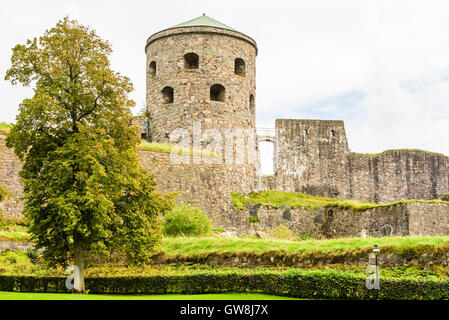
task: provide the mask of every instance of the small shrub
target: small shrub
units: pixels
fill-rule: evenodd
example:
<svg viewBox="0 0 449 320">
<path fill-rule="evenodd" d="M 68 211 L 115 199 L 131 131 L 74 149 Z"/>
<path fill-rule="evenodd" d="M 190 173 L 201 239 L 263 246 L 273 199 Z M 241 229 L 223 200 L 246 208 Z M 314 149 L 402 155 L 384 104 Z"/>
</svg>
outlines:
<svg viewBox="0 0 449 320">
<path fill-rule="evenodd" d="M 273 238 L 278 239 L 289 240 L 294 238 L 294 234 L 287 226 L 283 225 L 279 225 L 279 226 L 273 228 L 267 233 Z"/>
<path fill-rule="evenodd" d="M 258 217 L 254 216 L 249 216 L 249 222 L 251 223 L 255 223 L 260 222 L 260 219 Z"/>
<path fill-rule="evenodd" d="M 36 248 L 32 247 L 28 247 L 26 251 L 26 254 L 27 256 L 33 264 L 36 264 L 38 262 L 39 254 L 38 250 Z"/>
<path fill-rule="evenodd" d="M 189 236 L 197 236 L 208 235 L 211 231 L 211 224 L 209 219 L 207 215 L 198 208 L 192 206 L 188 204 L 181 204 L 183 205 L 178 205 L 170 212 L 164 216 L 163 229 L 164 234 L 170 236 L 176 236 L 180 235 Z"/>
</svg>

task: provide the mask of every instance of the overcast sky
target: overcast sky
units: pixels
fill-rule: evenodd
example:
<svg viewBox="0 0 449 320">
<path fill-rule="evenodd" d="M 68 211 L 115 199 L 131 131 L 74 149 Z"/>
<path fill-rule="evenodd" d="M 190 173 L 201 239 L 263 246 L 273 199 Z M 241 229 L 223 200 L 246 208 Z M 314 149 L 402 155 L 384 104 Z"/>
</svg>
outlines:
<svg viewBox="0 0 449 320">
<path fill-rule="evenodd" d="M 3 79 L 10 62 L 11 48 L 27 39 L 40 36 L 66 15 L 78 19 L 80 23 L 94 28 L 101 37 L 111 42 L 114 50 L 111 59 L 113 68 L 130 77 L 135 87 L 132 97 L 137 103 L 135 114 L 145 104 L 145 60 L 144 47 L 147 37 L 158 31 L 199 16 L 203 13 L 252 37 L 258 43 L 256 111 L 258 127 L 274 127 L 275 118 L 324 119 L 344 120 L 351 151 L 373 153 L 394 148 L 416 148 L 449 154 L 449 1 L 409 0 L 364 1 L 360 0 L 266 1 L 138 1 L 92 1 L 38 1 L 2 0 L 0 7 L 0 26 L 1 40 L 0 63 L 1 121 L 14 122 L 20 101 L 32 94 L 31 89 L 11 85 Z"/>
</svg>

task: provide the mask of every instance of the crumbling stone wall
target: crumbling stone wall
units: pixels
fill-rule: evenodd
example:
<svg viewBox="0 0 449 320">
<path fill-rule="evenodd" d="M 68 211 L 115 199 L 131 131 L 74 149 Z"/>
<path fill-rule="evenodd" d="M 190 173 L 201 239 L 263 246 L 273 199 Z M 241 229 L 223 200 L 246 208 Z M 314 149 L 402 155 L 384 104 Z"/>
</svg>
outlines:
<svg viewBox="0 0 449 320">
<path fill-rule="evenodd" d="M 232 205 L 231 192 L 245 193 L 250 192 L 254 185 L 256 179 L 253 165 L 241 165 L 209 164 L 194 164 L 192 158 L 190 164 L 184 163 L 176 163 L 172 162 L 168 153 L 163 153 L 140 150 L 138 151 L 139 161 L 143 167 L 153 174 L 158 188 L 161 192 L 169 192 L 178 191 L 179 194 L 176 199 L 178 203 L 189 203 L 205 211 L 210 217 L 214 227 L 224 227 L 229 226 L 232 222 Z"/>
<path fill-rule="evenodd" d="M 20 199 L 23 195 L 23 185 L 18 174 L 22 167 L 22 163 L 15 155 L 13 151 L 6 147 L 5 143 L 6 135 L 0 135 L 0 184 L 4 185 L 13 194 L 13 198 L 5 201 L 0 204 L 0 212 L 3 211 L 3 216 L 8 219 L 18 219 L 22 217 L 23 203 Z"/>
<path fill-rule="evenodd" d="M 163 192 L 179 191 L 180 193 L 177 198 L 178 203 L 189 203 L 205 211 L 210 217 L 214 227 L 230 226 L 232 212 L 232 205 L 231 192 L 247 193 L 253 189 L 256 178 L 254 169 L 252 165 L 199 164 L 194 164 L 192 158 L 189 164 L 172 162 L 168 153 L 139 150 L 138 154 L 139 162 L 143 167 L 153 174 L 159 190 Z M 23 196 L 23 185 L 18 174 L 22 166 L 21 162 L 5 144 L 4 135 L 0 140 L 0 183 L 6 186 L 14 195 L 13 199 L 3 202 L 0 207 L 4 212 L 5 218 L 22 218 L 23 201 L 19 199 Z"/>
<path fill-rule="evenodd" d="M 343 171 L 348 180 L 348 192 L 347 197 L 357 199 L 381 203 L 386 203 L 406 199 L 423 199 L 427 200 L 436 199 L 441 199 L 449 190 L 449 158 L 443 155 L 415 150 L 391 150 L 375 156 L 352 153 L 347 156 L 348 160 Z"/>
<path fill-rule="evenodd" d="M 349 152 L 343 121 L 306 120 L 276 119 L 278 167 L 275 174 L 275 189 L 290 192 L 300 192 L 315 195 L 369 201 L 379 203 L 387 203 L 409 199 L 441 199 L 449 190 L 449 158 L 443 155 L 417 150 L 392 150 L 376 155 L 368 155 Z"/>
<path fill-rule="evenodd" d="M 335 197 L 344 197 L 347 193 L 347 179 L 345 172 L 349 151 L 343 121 L 302 120 L 282 119 L 276 119 L 276 126 L 277 154 L 276 189 L 292 192 L 299 192 L 317 195 Z"/>
<path fill-rule="evenodd" d="M 240 234 L 267 232 L 280 225 L 285 225 L 297 236 L 310 236 L 318 238 L 358 237 L 411 236 L 417 235 L 422 236 L 448 235 L 449 231 L 449 205 L 440 203 L 429 203 L 411 202 L 375 208 L 363 211 L 355 211 L 351 209 L 344 209 L 335 207 L 306 209 L 302 208 L 274 208 L 258 205 L 251 206 L 246 210 L 240 210 L 235 212 L 233 221 L 234 231 Z M 259 222 L 250 222 L 250 216 L 257 217 Z"/>
</svg>

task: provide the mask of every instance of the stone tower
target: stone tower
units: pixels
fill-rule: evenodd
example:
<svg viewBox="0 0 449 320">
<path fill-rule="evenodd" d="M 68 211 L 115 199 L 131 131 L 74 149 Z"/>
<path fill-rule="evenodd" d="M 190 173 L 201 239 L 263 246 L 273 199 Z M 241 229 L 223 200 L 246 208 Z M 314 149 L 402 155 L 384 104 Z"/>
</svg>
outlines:
<svg viewBox="0 0 449 320">
<path fill-rule="evenodd" d="M 222 133 L 227 129 L 255 129 L 255 58 L 257 54 L 257 46 L 253 39 L 205 15 L 158 32 L 149 37 L 145 49 L 147 61 L 146 72 L 147 85 L 146 98 L 150 119 L 152 142 L 169 142 L 169 134 L 179 127 L 191 131 L 194 123 L 201 123 L 201 130 L 216 129 Z"/>
</svg>

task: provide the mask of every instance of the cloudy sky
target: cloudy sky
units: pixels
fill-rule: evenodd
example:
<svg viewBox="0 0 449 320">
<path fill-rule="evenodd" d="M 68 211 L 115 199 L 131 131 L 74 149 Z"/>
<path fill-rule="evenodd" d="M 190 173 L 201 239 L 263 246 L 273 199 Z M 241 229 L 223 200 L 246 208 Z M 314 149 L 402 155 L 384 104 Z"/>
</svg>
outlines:
<svg viewBox="0 0 449 320">
<path fill-rule="evenodd" d="M 160 30 L 199 16 L 204 13 L 256 39 L 259 50 L 257 61 L 257 126 L 262 127 L 274 127 L 274 118 L 321 119 L 337 119 L 345 121 L 349 144 L 352 151 L 373 153 L 392 148 L 416 148 L 449 154 L 449 1 L 424 0 L 366 1 L 361 0 L 267 1 L 149 1 L 126 0 L 46 1 L 2 0 L 0 8 L 0 31 L 2 36 L 0 55 L 0 74 L 2 79 L 8 67 L 12 46 L 38 36 L 66 15 L 94 28 L 101 37 L 110 41 L 114 51 L 111 57 L 113 68 L 130 77 L 135 87 L 132 97 L 137 103 L 135 114 L 145 103 L 145 64 L 144 45 L 148 36 Z M 31 89 L 11 85 L 0 79 L 1 106 L 0 121 L 14 122 L 19 102 L 32 94 Z"/>
</svg>

